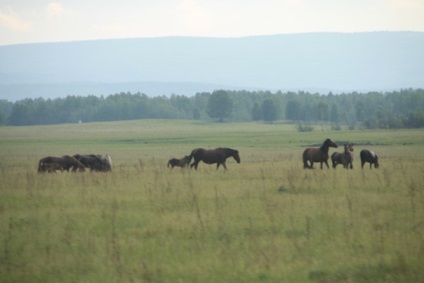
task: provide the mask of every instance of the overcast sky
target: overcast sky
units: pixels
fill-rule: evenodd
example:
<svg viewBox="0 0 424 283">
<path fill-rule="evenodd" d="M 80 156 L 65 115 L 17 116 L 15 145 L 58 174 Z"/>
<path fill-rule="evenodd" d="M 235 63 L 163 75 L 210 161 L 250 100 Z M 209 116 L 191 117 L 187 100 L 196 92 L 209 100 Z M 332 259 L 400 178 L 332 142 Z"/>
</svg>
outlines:
<svg viewBox="0 0 424 283">
<path fill-rule="evenodd" d="M 424 0 L 63 0 L 59 1 L 39 0 L 0 0 L 0 45 L 23 43 L 68 41 L 119 38 L 178 36 L 235 37 L 262 35 L 312 32 L 352 32 L 375 31 L 424 31 Z"/>
</svg>

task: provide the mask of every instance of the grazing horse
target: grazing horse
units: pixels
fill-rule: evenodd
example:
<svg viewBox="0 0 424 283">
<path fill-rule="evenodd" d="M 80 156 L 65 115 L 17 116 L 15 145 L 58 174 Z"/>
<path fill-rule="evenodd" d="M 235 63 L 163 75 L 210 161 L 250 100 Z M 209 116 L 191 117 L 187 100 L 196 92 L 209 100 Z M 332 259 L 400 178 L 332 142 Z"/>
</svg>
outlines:
<svg viewBox="0 0 424 283">
<path fill-rule="evenodd" d="M 239 151 L 229 148 L 220 148 L 212 149 L 208 150 L 203 148 L 197 148 L 192 151 L 189 157 L 189 163 L 193 157 L 194 161 L 190 166 L 191 168 L 195 167 L 196 171 L 200 160 L 207 164 L 212 164 L 217 163 L 217 170 L 221 164 L 222 164 L 225 169 L 227 169 L 225 161 L 229 157 L 233 157 L 239 164 L 240 162 Z"/>
<path fill-rule="evenodd" d="M 167 164 L 168 169 L 170 167 L 172 168 L 176 166 L 179 167 L 183 168 L 188 166 L 190 161 L 190 156 L 184 156 L 184 157 L 179 159 L 175 158 L 170 159 Z"/>
<path fill-rule="evenodd" d="M 51 156 L 45 157 L 39 160 L 38 165 L 38 172 L 40 173 L 47 172 L 51 173 L 51 172 L 55 173 L 57 169 L 63 172 L 64 170 L 69 171 L 72 167 L 72 172 L 74 172 L 78 169 L 81 171 L 85 171 L 85 168 L 83 164 L 73 157 L 68 155 L 63 155 L 65 156 L 59 157 Z"/>
<path fill-rule="evenodd" d="M 323 163 L 325 163 L 328 169 L 329 167 L 328 162 L 327 162 L 329 157 L 328 155 L 329 147 L 332 147 L 337 148 L 338 146 L 334 142 L 327 138 L 323 143 L 321 147 L 317 148 L 318 147 L 310 148 L 306 148 L 303 153 L 303 159 L 304 169 L 308 168 L 309 169 L 313 169 L 313 163 L 316 162 L 320 162 L 321 168 L 322 170 L 323 168 Z M 310 164 L 309 166 L 308 162 L 309 160 Z"/>
<path fill-rule="evenodd" d="M 370 169 L 372 169 L 372 165 L 374 164 L 374 167 L 377 168 L 379 167 L 378 156 L 372 151 L 366 149 L 362 149 L 360 153 L 361 164 L 361 168 L 363 168 L 365 163 L 367 162 L 370 163 Z"/>
<path fill-rule="evenodd" d="M 331 155 L 332 165 L 333 169 L 334 167 L 335 169 L 338 164 L 342 164 L 344 169 L 349 169 L 347 168 L 353 169 L 353 163 L 352 165 L 353 159 L 353 153 L 352 155 L 353 149 L 353 145 L 349 143 L 344 145 L 344 151 L 343 153 L 335 152 Z"/>
<path fill-rule="evenodd" d="M 112 162 L 111 157 L 107 154 L 100 155 L 92 154 L 85 155 L 75 154 L 73 157 L 82 163 L 85 167 L 90 168 L 90 171 L 95 171 L 102 172 L 111 171 L 112 169 Z"/>
</svg>

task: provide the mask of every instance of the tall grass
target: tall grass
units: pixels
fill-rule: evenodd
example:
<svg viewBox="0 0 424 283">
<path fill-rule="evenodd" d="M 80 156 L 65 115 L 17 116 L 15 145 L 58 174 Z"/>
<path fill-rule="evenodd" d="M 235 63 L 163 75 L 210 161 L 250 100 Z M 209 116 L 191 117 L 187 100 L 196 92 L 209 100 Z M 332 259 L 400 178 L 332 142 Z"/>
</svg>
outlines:
<svg viewBox="0 0 424 283">
<path fill-rule="evenodd" d="M 0 282 L 420 282 L 424 281 L 422 266 L 424 260 L 423 223 L 424 203 L 422 187 L 424 180 L 424 155 L 422 151 L 423 133 L 419 131 L 371 132 L 326 132 L 298 133 L 292 125 L 228 124 L 204 125 L 178 121 L 133 121 L 126 123 L 105 123 L 69 126 L 69 131 L 57 126 L 18 128 L 0 128 L 0 179 Z M 360 169 L 358 152 L 362 146 L 355 146 L 354 170 L 335 169 L 302 170 L 301 154 L 304 146 L 322 142 L 327 136 L 336 141 L 351 141 L 374 150 L 380 155 L 381 169 Z M 36 174 L 37 160 L 46 155 L 72 154 L 77 152 L 110 153 L 115 165 L 112 173 L 78 173 Z M 229 146 L 239 149 L 242 161 L 239 165 L 232 159 L 227 160 L 227 171 L 200 163 L 198 170 L 166 168 L 167 158 L 183 156 L 197 147 Z M 41 139 L 39 132 L 47 135 Z"/>
</svg>

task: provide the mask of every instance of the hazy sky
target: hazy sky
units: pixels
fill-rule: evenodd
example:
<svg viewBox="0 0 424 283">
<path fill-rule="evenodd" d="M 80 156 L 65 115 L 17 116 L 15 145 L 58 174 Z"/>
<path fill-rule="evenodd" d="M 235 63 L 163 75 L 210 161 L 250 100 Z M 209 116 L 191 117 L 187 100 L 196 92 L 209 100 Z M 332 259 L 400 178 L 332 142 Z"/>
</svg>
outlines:
<svg viewBox="0 0 424 283">
<path fill-rule="evenodd" d="M 374 31 L 424 31 L 424 0 L 61 0 L 57 1 L 43 0 L 0 0 L 0 45 L 22 43 L 67 41 L 114 38 L 178 36 L 233 37 L 276 34 L 313 32 L 351 32 Z"/>
</svg>

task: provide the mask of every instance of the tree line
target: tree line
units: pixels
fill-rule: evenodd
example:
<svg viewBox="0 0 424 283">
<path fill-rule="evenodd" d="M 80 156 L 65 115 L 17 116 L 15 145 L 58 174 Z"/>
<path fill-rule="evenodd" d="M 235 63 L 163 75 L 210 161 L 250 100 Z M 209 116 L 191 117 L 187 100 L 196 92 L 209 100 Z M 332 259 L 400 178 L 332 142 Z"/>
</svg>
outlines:
<svg viewBox="0 0 424 283">
<path fill-rule="evenodd" d="M 120 93 L 107 96 L 74 96 L 70 95 L 64 98 L 49 99 L 39 98 L 33 99 L 29 98 L 13 102 L 5 100 L 0 100 L 0 124 L 14 126 L 109 121 L 143 119 L 188 119 L 226 122 L 261 121 L 269 123 L 282 120 L 306 124 L 322 124 L 358 126 L 368 128 L 417 128 L 424 127 L 424 89 L 405 89 L 391 92 L 345 93 L 336 95 L 331 92 L 325 95 L 300 91 L 296 92 L 242 91 L 218 90 L 211 93 L 203 92 L 190 97 L 178 95 L 150 97 L 142 93 Z"/>
</svg>

